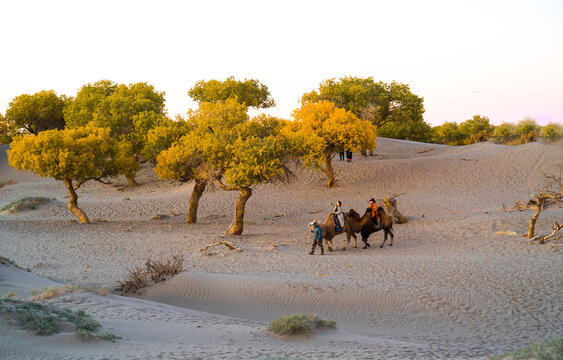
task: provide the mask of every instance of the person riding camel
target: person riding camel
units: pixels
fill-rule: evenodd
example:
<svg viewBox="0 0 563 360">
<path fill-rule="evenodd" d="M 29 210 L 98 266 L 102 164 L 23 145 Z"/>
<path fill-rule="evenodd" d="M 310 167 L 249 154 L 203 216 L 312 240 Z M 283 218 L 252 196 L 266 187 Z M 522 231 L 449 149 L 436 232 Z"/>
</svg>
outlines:
<svg viewBox="0 0 563 360">
<path fill-rule="evenodd" d="M 321 251 L 321 255 L 324 255 L 324 250 L 322 242 L 323 238 L 323 235 L 322 230 L 318 223 L 318 220 L 315 219 L 313 222 L 309 223 L 309 226 L 310 230 L 313 234 L 313 242 L 311 250 L 308 254 L 313 255 L 316 246 L 319 245 Z"/>
<path fill-rule="evenodd" d="M 370 199 L 370 204 L 369 206 L 371 210 L 371 217 L 376 227 L 379 227 L 379 220 L 378 222 L 379 215 L 378 206 L 375 200 L 374 198 Z"/>
<path fill-rule="evenodd" d="M 337 202 L 333 211 L 333 215 L 335 226 L 335 231 L 341 231 L 343 230 L 344 222 L 344 214 L 341 209 L 342 203 L 341 201 L 337 201 Z"/>
</svg>

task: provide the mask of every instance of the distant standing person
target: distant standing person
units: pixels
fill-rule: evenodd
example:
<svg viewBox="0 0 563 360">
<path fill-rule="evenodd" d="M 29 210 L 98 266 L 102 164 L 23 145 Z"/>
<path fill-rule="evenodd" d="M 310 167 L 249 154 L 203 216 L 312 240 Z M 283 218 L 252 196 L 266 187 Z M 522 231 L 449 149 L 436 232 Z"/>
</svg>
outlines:
<svg viewBox="0 0 563 360">
<path fill-rule="evenodd" d="M 316 219 L 311 223 L 309 223 L 309 226 L 310 230 L 313 234 L 313 244 L 310 252 L 308 253 L 312 256 L 317 245 L 318 244 L 319 246 L 321 251 L 321 255 L 324 255 L 324 249 L 322 243 L 323 236 L 322 231 L 322 230 L 319 225 L 317 220 Z"/>
<path fill-rule="evenodd" d="M 340 151 L 340 161 L 344 161 L 345 159 L 345 153 L 344 151 Z"/>
<path fill-rule="evenodd" d="M 346 152 L 347 158 L 347 162 L 352 162 L 352 151 L 348 150 Z"/>
</svg>

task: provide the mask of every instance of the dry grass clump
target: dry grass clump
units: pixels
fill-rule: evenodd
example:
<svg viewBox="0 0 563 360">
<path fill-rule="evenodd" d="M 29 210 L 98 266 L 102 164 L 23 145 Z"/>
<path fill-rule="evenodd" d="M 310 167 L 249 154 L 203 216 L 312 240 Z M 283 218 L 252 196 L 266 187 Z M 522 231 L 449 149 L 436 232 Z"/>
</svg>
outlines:
<svg viewBox="0 0 563 360">
<path fill-rule="evenodd" d="M 138 294 L 142 293 L 143 289 L 153 283 L 158 283 L 166 280 L 176 274 L 180 273 L 183 269 L 183 256 L 176 255 L 165 259 L 157 260 L 147 259 L 144 266 L 140 266 L 130 269 L 126 278 L 124 281 L 118 281 L 118 285 L 114 289 L 122 295 L 131 294 Z"/>
<path fill-rule="evenodd" d="M 0 182 L 0 188 L 13 184 L 14 184 L 16 183 L 12 180 L 9 180 L 5 182 Z"/>
<path fill-rule="evenodd" d="M 32 301 L 39 301 L 48 299 L 60 296 L 69 293 L 80 291 L 85 291 L 95 293 L 99 295 L 105 296 L 109 294 L 109 290 L 103 288 L 87 287 L 82 287 L 74 285 L 65 285 L 60 287 L 54 286 L 47 287 L 39 290 L 32 290 Z"/>
<path fill-rule="evenodd" d="M 80 290 L 79 286 L 71 285 L 65 285 L 60 287 L 52 286 L 38 290 L 33 290 L 32 292 L 33 298 L 32 296 L 32 301 L 39 301 L 48 299 L 66 294 Z"/>
<path fill-rule="evenodd" d="M 268 325 L 268 329 L 274 334 L 283 336 L 286 335 L 309 335 L 313 330 L 327 328 L 336 328 L 336 321 L 328 321 L 321 319 L 314 315 L 305 315 L 299 312 L 298 314 L 290 316 L 281 317 L 273 321 Z"/>
<path fill-rule="evenodd" d="M 38 206 L 49 202 L 51 199 L 44 197 L 26 197 L 13 202 L 1 208 L 0 211 L 4 212 L 11 214 L 26 210 L 35 210 Z"/>
</svg>

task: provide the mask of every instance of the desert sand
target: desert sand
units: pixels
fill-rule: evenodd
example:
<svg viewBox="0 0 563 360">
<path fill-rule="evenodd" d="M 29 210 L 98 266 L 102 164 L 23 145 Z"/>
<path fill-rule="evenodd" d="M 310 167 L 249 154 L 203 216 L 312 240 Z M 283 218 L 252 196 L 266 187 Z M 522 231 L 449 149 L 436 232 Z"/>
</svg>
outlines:
<svg viewBox="0 0 563 360">
<path fill-rule="evenodd" d="M 352 163 L 334 161 L 335 167 L 342 170 L 333 189 L 326 188 L 326 179 L 319 173 L 297 168 L 295 180 L 289 184 L 269 184 L 256 187 L 246 206 L 244 235 L 229 237 L 243 252 L 217 248 L 215 256 L 201 256 L 199 249 L 218 240 L 230 223 L 237 194 L 216 190 L 206 192 L 200 202 L 197 224 L 185 225 L 188 198 L 193 185 L 159 180 L 147 165 L 138 176 L 139 188 L 127 189 L 125 178 L 118 178 L 109 186 L 90 181 L 79 190 L 79 205 L 94 222 L 89 225 L 79 224 L 65 206 L 68 199 L 63 183 L 9 168 L 4 145 L 0 150 L 0 182 L 15 181 L 0 189 L 0 207 L 27 196 L 45 196 L 55 199 L 37 209 L 13 214 L 0 214 L 0 254 L 32 272 L 0 265 L 0 296 L 13 292 L 28 300 L 33 289 L 66 284 L 112 288 L 133 268 L 147 259 L 182 254 L 186 270 L 172 279 L 148 288 L 143 296 L 128 297 L 77 292 L 46 300 L 50 304 L 88 311 L 109 331 L 123 337 L 115 343 L 93 338 L 87 343 L 73 333 L 62 332 L 48 337 L 38 337 L 14 325 L 0 325 L 0 359 L 131 359 L 264 359 L 278 356 L 290 359 L 327 359 L 484 358 L 537 341 L 563 337 L 563 256 L 560 247 L 532 245 L 523 237 L 498 234 L 502 229 L 524 235 L 531 212 L 506 212 L 517 199 L 527 200 L 536 187 L 543 185 L 543 172 L 555 172 L 563 157 L 563 145 L 533 144 L 506 146 L 489 143 L 453 147 L 379 138 L 374 156 L 355 157 Z M 383 233 L 371 234 L 369 249 L 350 247 L 344 252 L 345 234 L 334 239 L 335 251 L 308 256 L 312 239 L 306 224 L 316 218 L 323 221 L 332 208 L 328 203 L 342 200 L 344 210 L 365 211 L 369 199 L 398 194 L 398 207 L 410 223 L 394 225 L 394 246 L 379 248 Z M 279 338 L 266 331 L 267 323 L 283 315 L 299 313 L 312 313 L 337 323 L 337 329 L 319 331 L 306 338 Z M 563 208 L 551 208 L 542 213 L 535 232 L 550 233 L 552 221 L 563 221 Z M 156 214 L 167 215 L 158 220 L 148 220 Z"/>
</svg>

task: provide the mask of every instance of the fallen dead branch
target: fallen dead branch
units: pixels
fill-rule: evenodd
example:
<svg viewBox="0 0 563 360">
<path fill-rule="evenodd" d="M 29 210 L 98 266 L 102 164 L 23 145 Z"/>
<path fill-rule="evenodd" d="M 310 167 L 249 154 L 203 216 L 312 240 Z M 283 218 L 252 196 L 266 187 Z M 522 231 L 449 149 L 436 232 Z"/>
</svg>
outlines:
<svg viewBox="0 0 563 360">
<path fill-rule="evenodd" d="M 433 149 L 434 148 L 425 148 L 416 152 L 417 153 L 424 153 L 429 151 Z"/>
<path fill-rule="evenodd" d="M 212 249 L 216 247 L 221 245 L 225 245 L 229 250 L 234 250 L 239 252 L 243 252 L 243 250 L 235 246 L 232 242 L 223 240 L 216 243 L 207 245 L 204 248 L 200 249 L 200 253 L 201 252 L 203 256 L 211 256 L 215 254 L 207 252 L 208 249 Z"/>
<path fill-rule="evenodd" d="M 555 237 L 558 231 L 562 229 L 563 227 L 563 223 L 561 223 L 553 222 L 552 229 L 553 230 L 551 234 L 541 237 L 543 236 L 534 236 L 534 237 L 530 239 L 530 244 L 533 244 L 533 242 L 539 240 L 539 244 L 545 244 L 545 242 L 550 241 L 556 241 L 560 239 L 560 237 L 559 236 Z"/>
</svg>

